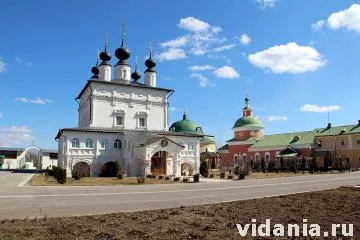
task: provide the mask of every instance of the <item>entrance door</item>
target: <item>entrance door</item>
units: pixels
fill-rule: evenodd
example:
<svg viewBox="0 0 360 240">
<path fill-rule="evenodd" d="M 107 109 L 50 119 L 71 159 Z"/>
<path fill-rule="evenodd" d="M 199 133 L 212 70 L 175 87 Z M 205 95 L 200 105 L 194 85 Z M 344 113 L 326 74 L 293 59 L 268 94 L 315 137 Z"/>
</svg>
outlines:
<svg viewBox="0 0 360 240">
<path fill-rule="evenodd" d="M 169 154 L 165 151 L 159 151 L 154 154 L 151 159 L 151 173 L 154 175 L 165 175 L 166 173 L 166 162 L 168 155 Z"/>
</svg>

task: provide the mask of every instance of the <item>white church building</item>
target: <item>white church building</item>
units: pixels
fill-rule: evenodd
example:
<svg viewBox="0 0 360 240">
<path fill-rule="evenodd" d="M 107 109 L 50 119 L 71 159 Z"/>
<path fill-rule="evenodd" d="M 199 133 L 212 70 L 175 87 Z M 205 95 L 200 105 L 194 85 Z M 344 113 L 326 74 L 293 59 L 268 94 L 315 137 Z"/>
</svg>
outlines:
<svg viewBox="0 0 360 240">
<path fill-rule="evenodd" d="M 135 71 L 131 74 L 131 68 L 127 61 L 130 56 L 130 51 L 124 46 L 124 32 L 121 47 L 115 50 L 115 56 L 119 59 L 114 68 L 110 63 L 111 55 L 108 51 L 108 42 L 106 42 L 104 51 L 99 56 L 101 63 L 92 68 L 93 75 L 87 82 L 76 99 L 79 103 L 78 108 L 79 117 L 78 122 L 78 127 L 60 129 L 56 137 L 58 144 L 58 166 L 66 170 L 69 178 L 77 168 L 85 171 L 87 176 L 99 176 L 106 167 L 113 166 L 115 161 L 119 161 L 122 171 L 129 176 L 143 176 L 148 174 L 163 175 L 178 177 L 184 175 L 193 175 L 199 172 L 200 162 L 200 142 L 204 139 L 204 135 L 200 127 L 196 127 L 190 131 L 183 131 L 168 127 L 169 97 L 174 91 L 170 89 L 162 88 L 157 86 L 157 78 L 155 68 L 156 64 L 152 56 L 150 47 L 150 57 L 144 62 L 147 68 L 144 74 L 144 82 L 140 82 L 141 77 L 138 72 L 136 63 Z M 112 77 L 112 67 L 114 71 L 114 77 Z"/>
</svg>

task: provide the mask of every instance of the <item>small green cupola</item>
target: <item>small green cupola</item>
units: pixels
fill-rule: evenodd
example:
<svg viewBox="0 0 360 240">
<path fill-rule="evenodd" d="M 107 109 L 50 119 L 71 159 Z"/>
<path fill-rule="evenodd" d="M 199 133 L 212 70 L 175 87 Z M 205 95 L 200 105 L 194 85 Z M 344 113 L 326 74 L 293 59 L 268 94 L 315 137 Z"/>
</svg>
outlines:
<svg viewBox="0 0 360 240">
<path fill-rule="evenodd" d="M 239 118 L 235 123 L 233 127 L 233 129 L 242 128 L 256 129 L 257 128 L 262 129 L 263 127 L 263 125 L 261 121 L 253 116 L 252 108 L 251 108 L 249 103 L 250 101 L 247 95 L 246 94 L 245 101 L 245 105 L 243 109 L 243 117 Z"/>
<path fill-rule="evenodd" d="M 188 119 L 187 116 L 186 112 L 184 112 L 183 117 L 183 119 L 179 121 L 177 121 L 170 126 L 169 131 L 178 132 L 190 133 L 195 134 L 203 134 L 202 129 L 201 127 L 197 125 L 197 123 L 193 121 Z"/>
</svg>

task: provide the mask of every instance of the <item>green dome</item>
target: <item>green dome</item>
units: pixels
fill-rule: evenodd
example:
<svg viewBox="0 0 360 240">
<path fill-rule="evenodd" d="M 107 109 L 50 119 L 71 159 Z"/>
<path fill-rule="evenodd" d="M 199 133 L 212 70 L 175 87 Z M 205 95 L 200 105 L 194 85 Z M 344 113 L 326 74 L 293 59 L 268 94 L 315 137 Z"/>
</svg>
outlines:
<svg viewBox="0 0 360 240">
<path fill-rule="evenodd" d="M 203 134 L 201 127 L 200 127 L 193 121 L 187 119 L 187 117 L 186 113 L 184 113 L 183 118 L 183 120 L 175 122 L 170 126 L 169 130 L 175 132 L 196 133 L 194 134 Z"/>
<path fill-rule="evenodd" d="M 212 137 L 204 136 L 204 137 L 200 139 L 200 143 L 205 144 L 214 144 L 216 143 L 214 137 Z"/>
<path fill-rule="evenodd" d="M 262 128 L 263 126 L 262 122 L 254 117 L 252 116 L 245 116 L 247 117 L 242 117 L 236 121 L 233 127 L 233 128 L 246 127 L 257 127 Z"/>
</svg>

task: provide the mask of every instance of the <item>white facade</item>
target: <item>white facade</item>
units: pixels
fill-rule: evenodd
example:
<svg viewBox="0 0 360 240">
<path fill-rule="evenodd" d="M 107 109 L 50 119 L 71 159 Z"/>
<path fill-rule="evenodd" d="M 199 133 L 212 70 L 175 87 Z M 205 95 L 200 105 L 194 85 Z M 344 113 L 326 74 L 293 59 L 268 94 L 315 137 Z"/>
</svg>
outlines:
<svg viewBox="0 0 360 240">
<path fill-rule="evenodd" d="M 79 127 L 97 127 L 106 128 L 129 129 L 160 130 L 168 130 L 167 120 L 168 108 L 167 91 L 136 87 L 129 85 L 121 84 L 104 84 L 99 81 L 92 83 L 82 95 L 79 102 Z M 123 123 L 118 125 L 116 120 L 118 116 L 123 117 Z M 145 118 L 145 126 L 140 126 L 140 118 Z"/>
<path fill-rule="evenodd" d="M 119 161 L 121 169 L 129 176 L 141 176 L 147 174 L 158 174 L 178 177 L 185 174 L 190 175 L 198 173 L 200 165 L 200 145 L 199 140 L 203 135 L 168 132 L 168 98 L 174 90 L 165 89 L 156 87 L 156 74 L 154 70 L 145 73 L 145 83 L 130 82 L 130 66 L 120 64 L 115 66 L 114 79 L 110 80 L 111 74 L 111 65 L 99 65 L 99 78 L 89 80 L 77 99 L 79 104 L 79 125 L 75 128 L 61 129 L 56 137 L 58 141 L 59 167 L 67 169 L 67 175 L 72 176 L 76 163 L 86 163 L 90 168 L 89 176 L 98 176 L 103 170 L 104 164 L 111 162 Z"/>
<path fill-rule="evenodd" d="M 58 162 L 57 155 L 57 150 L 47 150 L 41 149 L 35 146 L 30 146 L 26 148 L 0 148 L 0 154 L 6 158 L 0 160 L 0 169 L 45 169 L 49 168 L 50 170 L 53 166 L 57 166 Z M 31 152 L 36 155 L 36 159 L 33 157 L 30 159 L 29 153 Z"/>
</svg>

